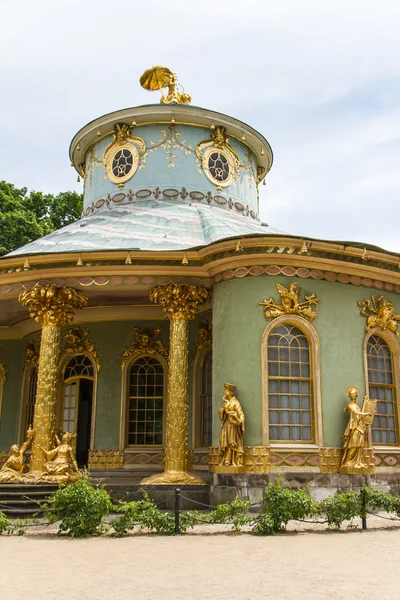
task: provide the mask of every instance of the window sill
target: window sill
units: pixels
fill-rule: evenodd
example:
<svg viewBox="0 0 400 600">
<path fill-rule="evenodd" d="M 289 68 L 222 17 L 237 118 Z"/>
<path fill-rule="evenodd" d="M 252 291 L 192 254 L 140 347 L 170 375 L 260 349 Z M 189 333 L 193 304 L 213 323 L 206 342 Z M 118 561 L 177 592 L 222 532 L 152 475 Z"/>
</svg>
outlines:
<svg viewBox="0 0 400 600">
<path fill-rule="evenodd" d="M 283 450 L 288 452 L 293 451 L 301 451 L 320 452 L 321 447 L 316 444 L 302 443 L 301 444 L 297 443 L 270 443 L 269 446 L 271 451 L 276 450 L 282 451 Z"/>
</svg>

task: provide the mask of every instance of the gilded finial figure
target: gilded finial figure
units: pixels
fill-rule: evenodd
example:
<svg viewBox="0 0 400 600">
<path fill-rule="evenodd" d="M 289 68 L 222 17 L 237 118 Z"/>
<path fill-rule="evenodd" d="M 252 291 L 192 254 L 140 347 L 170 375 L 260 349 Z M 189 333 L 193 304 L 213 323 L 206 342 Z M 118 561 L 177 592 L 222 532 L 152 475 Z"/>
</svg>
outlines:
<svg viewBox="0 0 400 600">
<path fill-rule="evenodd" d="M 182 90 L 180 90 L 177 75 L 171 71 L 168 67 L 156 66 L 145 71 L 140 78 L 140 83 L 143 88 L 150 90 L 159 90 L 163 88 L 168 88 L 168 93 L 165 97 L 162 93 L 160 103 L 165 104 L 190 104 L 191 100 L 191 96 Z"/>
<path fill-rule="evenodd" d="M 400 321 L 400 315 L 395 315 L 393 304 L 388 300 L 382 296 L 376 298 L 371 294 L 371 300 L 367 299 L 363 301 L 358 301 L 358 306 L 362 308 L 361 313 L 362 315 L 367 317 L 367 321 L 366 332 L 370 331 L 373 327 L 378 327 L 382 329 L 388 329 L 398 336 L 398 324 Z"/>
<path fill-rule="evenodd" d="M 228 383 L 224 383 L 225 389 L 221 407 L 218 409 L 220 419 L 222 422 L 220 436 L 220 449 L 222 453 L 222 457 L 219 464 L 225 466 L 239 467 L 243 466 L 243 460 L 244 450 L 243 443 L 245 427 L 244 425 L 245 417 L 239 401 L 234 394 L 236 386 Z"/>
<path fill-rule="evenodd" d="M 17 482 L 22 474 L 27 472 L 28 469 L 25 463 L 25 454 L 32 443 L 35 433 L 31 426 L 30 426 L 26 433 L 26 440 L 20 447 L 16 444 L 10 447 L 11 454 L 0 470 L 0 483 Z"/>
<path fill-rule="evenodd" d="M 300 302 L 299 299 L 301 289 L 297 289 L 297 284 L 293 281 L 288 288 L 278 283 L 275 285 L 281 297 L 281 305 L 277 305 L 273 298 L 258 303 L 264 307 L 264 315 L 266 319 L 275 318 L 284 314 L 295 314 L 303 317 L 311 321 L 315 319 L 317 315 L 316 311 L 310 307 L 317 304 L 319 300 L 314 293 L 304 296 L 304 301 Z"/>
<path fill-rule="evenodd" d="M 53 480 L 62 481 L 67 481 L 79 479 L 81 476 L 76 460 L 74 451 L 71 445 L 71 441 L 77 435 L 67 432 L 63 434 L 61 440 L 56 433 L 55 436 L 56 447 L 48 451 L 38 444 L 38 446 L 46 456 L 48 460 L 44 466 L 44 477 L 48 477 Z"/>
<path fill-rule="evenodd" d="M 349 421 L 343 436 L 343 454 L 339 471 L 347 473 L 365 471 L 369 466 L 365 464 L 364 451 L 368 446 L 368 428 L 372 423 L 373 418 L 377 401 L 370 400 L 368 396 L 364 396 L 364 404 L 362 410 L 357 403 L 357 398 L 359 394 L 359 389 L 354 386 L 349 386 L 346 391 L 349 401 L 344 410 L 349 413 Z"/>
</svg>

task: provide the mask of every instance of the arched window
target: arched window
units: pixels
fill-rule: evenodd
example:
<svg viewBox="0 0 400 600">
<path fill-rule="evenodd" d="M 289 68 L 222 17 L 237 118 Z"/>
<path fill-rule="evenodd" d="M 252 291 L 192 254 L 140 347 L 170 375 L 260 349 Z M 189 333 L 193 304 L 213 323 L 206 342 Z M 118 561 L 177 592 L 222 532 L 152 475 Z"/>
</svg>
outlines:
<svg viewBox="0 0 400 600">
<path fill-rule="evenodd" d="M 393 360 L 392 353 L 388 344 L 381 336 L 374 334 L 369 337 L 366 349 L 367 359 L 368 389 L 369 397 L 378 401 L 371 430 L 373 444 L 396 444 L 398 438 L 396 428 L 396 393 L 393 368 Z"/>
<path fill-rule="evenodd" d="M 201 379 L 200 402 L 199 410 L 200 422 L 200 433 L 199 440 L 201 446 L 211 446 L 212 442 L 212 351 L 209 351 L 204 358 L 201 364 Z"/>
<path fill-rule="evenodd" d="M 31 368 L 29 376 L 28 383 L 28 388 L 25 409 L 25 413 L 24 426 L 23 435 L 31 425 L 33 427 L 34 419 L 34 415 L 36 398 L 38 370 L 36 365 Z"/>
<path fill-rule="evenodd" d="M 87 465 L 91 439 L 91 427 L 94 383 L 94 369 L 93 364 L 89 357 L 83 354 L 79 354 L 71 358 L 64 367 L 63 376 L 62 405 L 60 422 L 62 431 L 76 433 L 76 455 L 78 466 L 82 467 Z"/>
<path fill-rule="evenodd" d="M 267 348 L 268 406 L 269 442 L 299 442 L 310 443 L 315 441 L 314 429 L 313 425 L 314 421 L 313 384 L 310 344 L 308 338 L 300 328 L 291 324 L 283 323 L 273 328 L 268 337 Z"/>
<path fill-rule="evenodd" d="M 133 362 L 129 372 L 127 414 L 127 442 L 128 446 L 141 445 L 161 445 L 163 440 L 163 416 L 164 394 L 164 374 L 163 367 L 158 360 L 149 356 L 144 356 Z"/>
</svg>

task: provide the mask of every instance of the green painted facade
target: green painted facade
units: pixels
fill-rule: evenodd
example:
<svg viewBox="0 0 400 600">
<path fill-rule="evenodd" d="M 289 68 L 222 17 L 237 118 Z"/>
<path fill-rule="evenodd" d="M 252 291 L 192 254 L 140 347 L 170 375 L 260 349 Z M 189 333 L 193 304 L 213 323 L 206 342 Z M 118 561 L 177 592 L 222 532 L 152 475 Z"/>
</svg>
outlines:
<svg viewBox="0 0 400 600">
<path fill-rule="evenodd" d="M 363 287 L 323 281 L 302 280 L 297 278 L 261 276 L 225 281 L 214 286 L 213 297 L 213 345 L 215 358 L 213 368 L 213 395 L 215 404 L 222 398 L 224 381 L 237 384 L 237 394 L 246 416 L 245 445 L 262 445 L 262 378 L 261 347 L 263 333 L 270 321 L 265 319 L 263 309 L 257 302 L 273 297 L 279 305 L 279 294 L 274 284 L 279 283 L 286 286 L 295 279 L 303 294 L 315 293 L 320 300 L 317 306 L 318 317 L 312 323 L 319 337 L 321 354 L 321 389 L 324 438 L 324 447 L 341 447 L 343 433 L 348 420 L 343 410 L 347 402 L 346 389 L 351 384 L 360 388 L 360 396 L 364 394 L 365 386 L 362 349 L 365 332 L 366 318 L 361 315 L 357 302 L 370 296 L 371 291 Z M 218 445 L 218 413 L 214 410 L 213 445 Z M 397 314 L 400 310 L 400 298 L 393 294 L 385 293 L 385 297 L 393 303 Z"/>
</svg>

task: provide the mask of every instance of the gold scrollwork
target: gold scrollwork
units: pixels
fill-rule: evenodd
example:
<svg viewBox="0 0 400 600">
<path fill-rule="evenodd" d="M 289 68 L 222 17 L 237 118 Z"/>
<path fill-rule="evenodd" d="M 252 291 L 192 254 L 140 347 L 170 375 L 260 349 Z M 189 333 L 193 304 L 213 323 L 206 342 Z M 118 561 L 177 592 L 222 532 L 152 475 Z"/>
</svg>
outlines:
<svg viewBox="0 0 400 600">
<path fill-rule="evenodd" d="M 38 365 L 39 361 L 40 351 L 40 342 L 37 340 L 29 340 L 26 346 L 25 351 L 25 355 L 24 368 L 30 365 Z"/>
<path fill-rule="evenodd" d="M 376 327 L 383 329 L 388 329 L 398 336 L 398 323 L 400 320 L 400 315 L 395 315 L 393 304 L 382 296 L 382 295 L 376 298 L 371 294 L 371 300 L 367 299 L 363 301 L 358 301 L 358 306 L 362 308 L 361 315 L 366 316 L 367 318 L 367 324 L 365 330 L 367 332 Z"/>
<path fill-rule="evenodd" d="M 123 451 L 116 449 L 110 449 L 106 450 L 90 450 L 89 455 L 88 470 L 119 469 L 123 468 L 124 464 L 124 455 Z"/>
<path fill-rule="evenodd" d="M 234 471 L 244 473 L 269 473 L 271 469 L 270 456 L 270 451 L 268 447 L 258 446 L 245 446 L 244 451 L 243 466 L 235 468 L 233 467 L 225 467 L 220 465 L 221 457 L 221 451 L 219 447 L 210 447 L 209 452 L 209 470 L 212 472 L 228 473 Z"/>
<path fill-rule="evenodd" d="M 145 331 L 141 332 L 137 326 L 133 328 L 132 332 L 136 338 L 128 348 L 124 348 L 124 352 L 121 356 L 121 368 L 122 370 L 126 362 L 131 356 L 135 356 L 143 354 L 153 355 L 158 354 L 162 356 L 167 362 L 169 355 L 169 349 L 163 345 L 162 341 L 159 338 L 162 332 L 162 326 L 157 326 L 152 334 Z"/>
<path fill-rule="evenodd" d="M 210 320 L 204 322 L 200 322 L 198 327 L 197 340 L 194 345 L 194 350 L 193 355 L 195 355 L 202 350 L 207 349 L 212 349 L 212 321 Z"/>
<path fill-rule="evenodd" d="M 172 168 L 175 167 L 174 159 L 176 158 L 175 150 L 179 150 L 188 156 L 192 154 L 193 150 L 191 146 L 186 144 L 185 140 L 181 140 L 182 133 L 176 130 L 175 124 L 171 123 L 166 130 L 161 130 L 161 136 L 157 144 L 150 140 L 150 145 L 142 158 L 142 162 L 146 164 L 147 157 L 151 154 L 161 149 L 165 151 L 165 157 L 168 162 L 168 168 Z"/>
<path fill-rule="evenodd" d="M 5 367 L 5 363 L 0 363 L 0 381 L 4 384 L 6 381 L 6 374 L 7 372 Z"/>
<path fill-rule="evenodd" d="M 277 305 L 273 298 L 257 303 L 264 307 L 264 315 L 266 319 L 273 319 L 284 314 L 293 314 L 301 316 L 311 321 L 317 317 L 317 312 L 310 307 L 317 304 L 319 300 L 314 293 L 305 297 L 304 301 L 299 302 L 299 298 L 301 289 L 297 289 L 297 284 L 293 282 L 286 288 L 280 284 L 276 284 L 277 289 L 281 297 L 281 305 Z"/>
<path fill-rule="evenodd" d="M 199 165 L 199 172 L 203 171 L 210 181 L 219 187 L 226 187 L 238 176 L 239 156 L 229 143 L 229 139 L 225 127 L 217 127 L 211 133 L 210 139 L 204 141 L 199 143 L 196 148 L 196 155 Z"/>
<path fill-rule="evenodd" d="M 88 339 L 89 331 L 88 327 L 76 327 L 68 330 L 65 334 L 65 344 L 60 351 L 71 355 L 72 354 L 86 352 L 91 356 L 96 365 L 97 372 L 100 368 L 100 360 L 93 342 Z"/>
<path fill-rule="evenodd" d="M 113 142 L 106 148 L 103 159 L 107 176 L 110 181 L 117 184 L 122 188 L 124 183 L 134 175 L 140 163 L 140 157 L 143 157 L 146 151 L 146 143 L 140 138 L 131 136 L 129 132 L 129 125 L 122 123 L 117 123 L 114 128 L 115 134 Z"/>
</svg>

